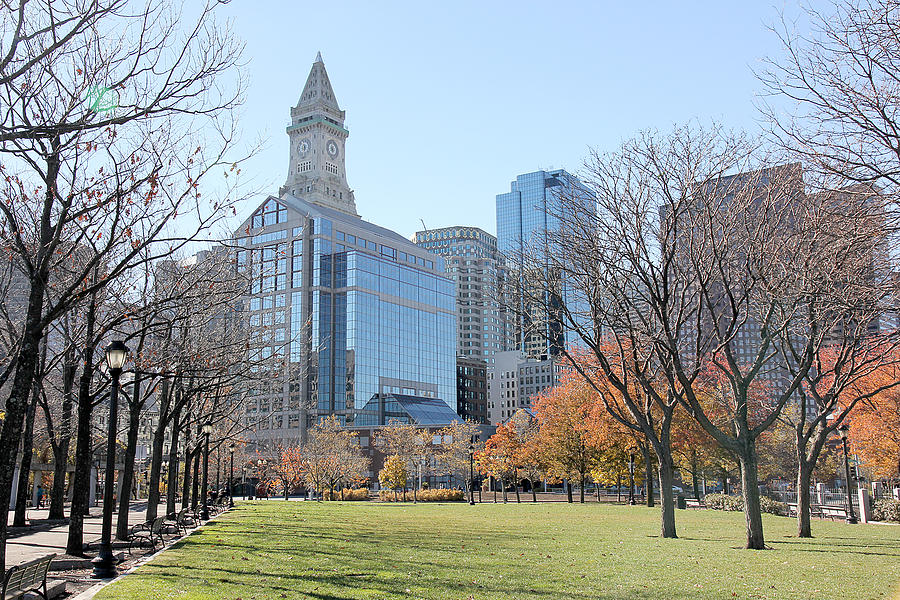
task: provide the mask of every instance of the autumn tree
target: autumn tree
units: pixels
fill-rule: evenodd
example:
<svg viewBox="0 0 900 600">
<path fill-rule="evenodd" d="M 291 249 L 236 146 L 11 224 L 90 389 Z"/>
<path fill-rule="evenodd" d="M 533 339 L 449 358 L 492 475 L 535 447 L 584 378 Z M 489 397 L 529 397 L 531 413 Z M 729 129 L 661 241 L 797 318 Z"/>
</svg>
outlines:
<svg viewBox="0 0 900 600">
<path fill-rule="evenodd" d="M 469 478 L 470 462 L 470 444 L 476 451 L 481 445 L 477 440 L 479 433 L 479 428 L 474 424 L 460 419 L 437 431 L 434 435 L 441 441 L 434 449 L 434 460 L 437 465 L 437 473 L 447 473 L 451 479 L 455 478 L 466 482 L 465 487 L 467 493 L 472 483 Z"/>
<path fill-rule="evenodd" d="M 536 400 L 533 407 L 539 423 L 540 444 L 544 451 L 545 461 L 549 472 L 555 476 L 580 482 L 580 502 L 584 503 L 587 477 L 595 465 L 602 451 L 600 435 L 600 414 L 603 410 L 602 404 L 594 390 L 576 375 L 566 375 L 560 385 L 545 390 Z M 569 496 L 571 502 L 571 485 Z"/>
<path fill-rule="evenodd" d="M 402 489 L 405 495 L 408 480 L 407 461 L 396 455 L 391 455 L 385 461 L 384 466 L 379 472 L 379 481 L 382 487 L 387 489 L 394 490 L 396 496 L 396 491 Z"/>
<path fill-rule="evenodd" d="M 855 453 L 861 457 L 864 468 L 870 472 L 872 477 L 897 481 L 900 477 L 900 389 L 892 386 L 879 392 L 859 404 L 851 415 L 850 439 Z M 871 375 L 870 387 L 881 387 L 882 382 L 896 381 L 900 376 L 896 367 L 887 367 Z"/>
</svg>

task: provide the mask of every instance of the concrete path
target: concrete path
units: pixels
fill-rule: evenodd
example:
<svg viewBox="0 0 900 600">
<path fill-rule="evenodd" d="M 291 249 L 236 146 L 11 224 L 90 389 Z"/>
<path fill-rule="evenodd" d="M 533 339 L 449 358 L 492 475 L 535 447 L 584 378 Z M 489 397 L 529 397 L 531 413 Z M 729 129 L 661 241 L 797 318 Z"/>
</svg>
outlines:
<svg viewBox="0 0 900 600">
<path fill-rule="evenodd" d="M 7 539 L 6 561 L 7 567 L 25 562 L 52 553 L 65 554 L 65 550 L 68 532 L 68 525 L 61 525 L 50 529 L 37 528 L 33 531 L 20 534 L 12 533 L 13 537 Z M 102 525 L 101 511 L 99 507 L 91 508 L 91 516 L 84 519 L 84 542 L 93 546 L 98 546 L 101 535 Z M 147 505 L 147 501 L 137 501 L 132 503 L 129 513 L 129 521 L 130 525 L 144 522 Z M 33 520 L 46 519 L 48 515 L 48 510 L 28 510 L 28 518 Z M 165 505 L 161 503 L 158 514 L 165 514 Z M 115 533 L 115 525 L 117 517 L 115 512 L 113 523 L 113 536 Z M 8 523 L 12 522 L 12 511 L 8 517 Z"/>
</svg>

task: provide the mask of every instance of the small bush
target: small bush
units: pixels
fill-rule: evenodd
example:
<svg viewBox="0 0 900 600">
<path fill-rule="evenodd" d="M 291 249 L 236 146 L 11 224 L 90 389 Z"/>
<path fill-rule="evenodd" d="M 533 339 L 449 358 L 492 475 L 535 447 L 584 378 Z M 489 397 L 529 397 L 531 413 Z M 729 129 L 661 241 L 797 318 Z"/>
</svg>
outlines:
<svg viewBox="0 0 900 600">
<path fill-rule="evenodd" d="M 717 494 L 707 494 L 705 498 L 705 503 L 708 508 L 721 510 L 734 511 L 743 511 L 743 497 L 738 495 L 727 495 L 715 493 Z M 772 499 L 765 496 L 760 496 L 760 504 L 762 512 L 768 513 L 776 515 L 785 516 L 789 514 L 787 504 Z"/>
<path fill-rule="evenodd" d="M 789 516 L 789 511 L 786 503 L 780 502 L 766 496 L 762 496 L 760 499 L 761 509 L 763 512 L 780 516 Z"/>
<path fill-rule="evenodd" d="M 743 511 L 743 500 L 742 496 L 730 495 L 725 497 L 724 502 L 724 510 L 729 511 Z"/>
<path fill-rule="evenodd" d="M 710 493 L 705 496 L 704 502 L 707 508 L 718 510 L 724 510 L 724 503 L 726 496 L 720 493 Z"/>
<path fill-rule="evenodd" d="M 424 489 L 417 492 L 415 496 L 412 491 L 407 491 L 405 501 L 412 502 L 416 497 L 419 502 L 444 502 L 461 501 L 465 499 L 465 495 L 463 491 L 450 489 Z M 404 495 L 402 491 L 396 493 L 392 490 L 382 490 L 379 495 L 380 499 L 385 502 L 400 502 L 404 501 Z"/>
<path fill-rule="evenodd" d="M 342 500 L 347 501 L 357 501 L 368 500 L 369 496 L 369 490 L 366 488 L 359 488 L 353 489 L 345 488 L 343 491 L 343 498 L 340 490 L 335 490 L 333 493 L 329 491 L 324 491 L 323 498 L 326 500 L 333 500 L 338 501 Z"/>
<path fill-rule="evenodd" d="M 891 499 L 882 499 L 877 501 L 873 508 L 873 518 L 878 521 L 887 521 L 900 522 L 900 501 Z"/>
</svg>

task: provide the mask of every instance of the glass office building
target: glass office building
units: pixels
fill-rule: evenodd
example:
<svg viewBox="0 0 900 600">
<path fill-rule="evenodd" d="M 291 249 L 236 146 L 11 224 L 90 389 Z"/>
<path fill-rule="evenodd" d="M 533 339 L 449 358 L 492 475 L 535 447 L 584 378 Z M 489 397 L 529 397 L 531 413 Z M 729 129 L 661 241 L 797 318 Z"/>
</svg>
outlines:
<svg viewBox="0 0 900 600">
<path fill-rule="evenodd" d="M 254 339 L 266 341 L 252 358 L 264 365 L 267 360 L 285 361 L 285 380 L 249 394 L 260 399 L 250 403 L 255 428 L 272 433 L 257 437 L 290 438 L 289 429 L 307 426 L 320 416 L 334 414 L 351 426 L 359 412 L 376 394 L 397 394 L 435 399 L 455 410 L 456 292 L 454 282 L 445 275 L 443 259 L 417 247 L 398 234 L 341 212 L 285 195 L 279 198 L 270 197 L 249 220 L 248 235 L 239 238 L 238 266 L 252 278 L 246 313 L 248 329 Z"/>
<path fill-rule="evenodd" d="M 350 426 L 375 395 L 402 395 L 443 403 L 453 412 L 456 405 L 456 290 L 454 281 L 446 275 L 444 261 L 396 233 L 361 219 L 357 214 L 354 194 L 347 182 L 344 161 L 348 131 L 320 54 L 313 63 L 298 104 L 290 109 L 291 123 L 286 129 L 290 140 L 288 176 L 277 197 L 269 196 L 235 232 L 238 270 L 250 280 L 243 307 L 248 333 L 248 359 L 257 377 L 248 377 L 245 423 L 259 445 L 295 444 L 318 418 L 333 414 Z"/>
<path fill-rule="evenodd" d="M 510 186 L 510 192 L 496 195 L 497 248 L 505 260 L 511 281 L 525 269 L 549 269 L 545 258 L 548 251 L 546 233 L 559 230 L 560 198 L 577 198 L 591 208 L 594 195 L 578 178 L 563 169 L 549 171 L 542 170 L 517 176 Z M 557 318 L 540 308 L 527 306 L 521 293 L 508 300 L 517 349 L 532 357 L 559 355 L 561 345 L 573 342 Z M 583 303 L 578 301 L 576 292 L 563 280 L 561 294 L 567 305 L 577 312 Z"/>
</svg>

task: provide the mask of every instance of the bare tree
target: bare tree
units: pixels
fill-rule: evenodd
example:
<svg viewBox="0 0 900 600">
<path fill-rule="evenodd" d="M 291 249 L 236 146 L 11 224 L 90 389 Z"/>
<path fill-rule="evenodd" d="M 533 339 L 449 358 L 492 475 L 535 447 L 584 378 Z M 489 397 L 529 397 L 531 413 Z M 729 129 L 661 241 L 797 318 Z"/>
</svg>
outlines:
<svg viewBox="0 0 900 600">
<path fill-rule="evenodd" d="M 879 183 L 895 202 L 900 183 L 900 91 L 897 84 L 900 70 L 900 3 L 896 0 L 838 0 L 823 10 L 807 9 L 812 31 L 805 35 L 798 33 L 794 25 L 783 21 L 773 29 L 783 47 L 783 55 L 769 60 L 758 76 L 776 102 L 771 105 L 764 101 L 761 108 L 770 121 L 774 139 L 795 154 L 808 168 L 838 176 L 840 182 Z M 781 102 L 786 99 L 786 111 Z"/>
<path fill-rule="evenodd" d="M 165 3 L 153 3 L 136 11 L 122 2 L 91 2 L 84 6 L 64 2 L 20 3 L 29 16 L 25 21 L 47 34 L 31 37 L 29 43 L 9 43 L 15 50 L 6 63 L 8 77 L 0 83 L 0 150 L 11 158 L 3 164 L 4 186 L 0 200 L 0 231 L 27 275 L 28 285 L 24 324 L 15 359 L 15 372 L 0 439 L 0 503 L 8 499 L 14 456 L 35 371 L 39 342 L 49 324 L 82 300 L 96 295 L 111 281 L 143 261 L 168 255 L 198 236 L 220 217 L 227 201 L 206 202 L 200 198 L 199 184 L 210 171 L 234 163 L 225 157 L 232 144 L 233 127 L 229 112 L 240 101 L 243 90 L 241 81 L 215 83 L 237 71 L 241 47 L 212 21 L 213 5 L 203 7 L 197 20 L 185 30 L 177 15 Z M 70 265 L 74 277 L 48 295 L 49 275 L 58 263 L 72 260 L 72 247 L 87 257 Z M 170 225 L 176 216 L 181 216 L 177 233 Z M 0 526 L 0 538 L 5 536 L 5 523 Z"/>
</svg>

